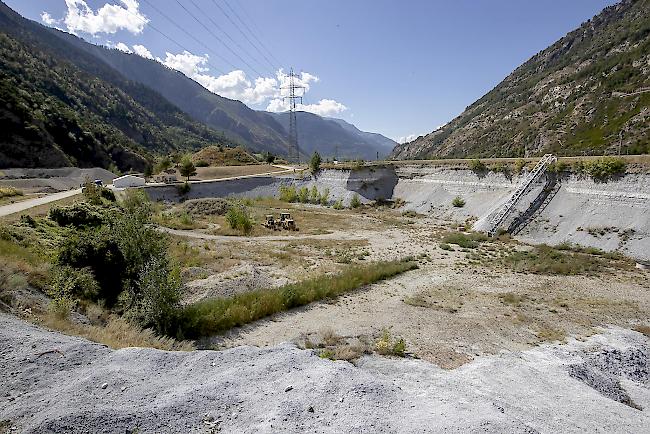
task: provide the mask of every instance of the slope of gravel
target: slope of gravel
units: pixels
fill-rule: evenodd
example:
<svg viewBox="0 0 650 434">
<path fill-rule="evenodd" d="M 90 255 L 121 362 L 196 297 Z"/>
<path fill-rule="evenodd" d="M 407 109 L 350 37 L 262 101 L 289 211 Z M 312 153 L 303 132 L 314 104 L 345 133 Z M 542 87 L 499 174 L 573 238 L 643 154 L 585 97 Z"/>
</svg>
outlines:
<svg viewBox="0 0 650 434">
<path fill-rule="evenodd" d="M 650 342 L 642 334 L 613 328 L 586 341 L 479 359 L 458 369 L 448 372 L 422 361 L 365 357 L 356 367 L 346 362 L 333 362 L 287 344 L 268 348 L 240 347 L 224 351 L 198 351 L 183 353 L 134 348 L 114 351 L 103 346 L 42 329 L 0 313 L 0 421 L 20 432 L 157 432 L 426 432 L 648 432 L 650 428 L 650 393 L 647 368 Z M 635 407 L 614 399 L 617 395 L 607 396 L 607 388 L 571 376 L 572 366 L 581 366 L 580 370 L 624 392 Z M 38 354 L 56 348 L 59 352 Z"/>
</svg>

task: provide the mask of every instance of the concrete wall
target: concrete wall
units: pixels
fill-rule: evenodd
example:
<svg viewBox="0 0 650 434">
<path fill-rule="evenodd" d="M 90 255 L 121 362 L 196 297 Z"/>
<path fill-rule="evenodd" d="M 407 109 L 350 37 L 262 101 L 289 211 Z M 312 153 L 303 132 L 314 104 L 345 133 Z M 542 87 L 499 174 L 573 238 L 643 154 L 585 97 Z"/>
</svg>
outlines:
<svg viewBox="0 0 650 434">
<path fill-rule="evenodd" d="M 520 181 L 518 176 L 508 177 L 500 173 L 475 174 L 471 170 L 413 165 L 409 166 L 365 168 L 360 170 L 324 170 L 316 178 L 295 179 L 291 176 L 249 178 L 226 181 L 194 184 L 186 198 L 277 196 L 280 185 L 294 184 L 297 188 L 316 185 L 321 190 L 329 188 L 331 201 L 342 199 L 347 205 L 355 193 L 364 203 L 379 199 L 401 199 L 406 202 L 405 209 L 450 220 L 462 222 L 469 218 L 479 219 L 507 200 Z M 574 176 L 561 179 L 557 193 L 526 227 L 517 235 L 525 242 L 556 244 L 566 241 L 608 250 L 618 250 L 638 259 L 650 260 L 650 175 L 629 174 L 619 179 L 603 183 Z M 175 186 L 146 187 L 150 197 L 155 200 L 180 200 Z M 527 196 L 529 202 L 541 191 L 546 181 L 543 176 Z M 467 204 L 461 208 L 452 207 L 452 199 L 460 195 Z M 588 232 L 607 227 L 605 235 L 594 236 Z M 525 211 L 525 206 L 520 206 L 518 211 Z"/>
</svg>

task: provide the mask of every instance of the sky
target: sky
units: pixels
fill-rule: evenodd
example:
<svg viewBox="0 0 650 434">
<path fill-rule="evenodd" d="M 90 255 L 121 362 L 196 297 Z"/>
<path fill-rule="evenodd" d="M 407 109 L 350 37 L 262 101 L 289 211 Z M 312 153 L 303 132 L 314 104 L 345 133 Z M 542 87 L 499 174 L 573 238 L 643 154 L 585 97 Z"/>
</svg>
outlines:
<svg viewBox="0 0 650 434">
<path fill-rule="evenodd" d="M 108 46 L 151 58 L 179 70 L 215 93 L 242 101 L 255 110 L 286 111 L 283 88 L 287 83 L 287 73 L 291 67 L 299 74 L 298 83 L 304 86 L 303 110 L 347 120 L 363 130 L 381 133 L 400 142 L 432 131 L 448 122 L 496 85 L 519 65 L 596 14 L 616 0 L 555 0 L 533 1 L 509 0 L 225 0 L 2 0 L 23 16 L 77 35 L 92 43 Z"/>
</svg>

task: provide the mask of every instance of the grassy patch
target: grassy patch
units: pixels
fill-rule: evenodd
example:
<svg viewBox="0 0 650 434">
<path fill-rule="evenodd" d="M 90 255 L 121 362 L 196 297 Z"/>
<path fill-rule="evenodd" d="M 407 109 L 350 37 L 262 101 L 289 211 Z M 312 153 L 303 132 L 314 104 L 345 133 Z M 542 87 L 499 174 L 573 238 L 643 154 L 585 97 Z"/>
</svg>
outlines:
<svg viewBox="0 0 650 434">
<path fill-rule="evenodd" d="M 443 234 L 442 243 L 445 244 L 453 244 L 457 245 L 462 248 L 468 248 L 472 249 L 477 248 L 480 244 L 488 239 L 486 235 L 479 233 L 446 232 L 448 233 Z"/>
<path fill-rule="evenodd" d="M 77 324 L 53 314 L 48 314 L 41 319 L 44 325 L 67 334 L 84 337 L 92 341 L 103 344 L 115 349 L 134 347 L 147 347 L 171 351 L 190 351 L 195 348 L 190 342 L 180 341 L 170 338 L 157 336 L 152 330 L 148 329 L 143 330 L 119 317 L 111 317 L 108 321 L 105 326 Z"/>
<path fill-rule="evenodd" d="M 650 337 L 650 326 L 639 325 L 634 328 L 634 330 L 643 334 L 648 337 Z"/>
<path fill-rule="evenodd" d="M 566 333 L 564 330 L 547 327 L 540 327 L 536 333 L 539 340 L 547 342 L 566 342 Z"/>
<path fill-rule="evenodd" d="M 540 245 L 535 247 L 532 251 L 520 251 L 514 252 L 504 258 L 504 263 L 509 266 L 515 271 L 539 274 L 564 275 L 570 275 L 587 274 L 599 271 L 609 265 L 604 260 L 597 256 L 587 253 L 576 252 L 564 250 L 559 250 L 547 245 Z"/>
<path fill-rule="evenodd" d="M 455 207 L 460 208 L 464 207 L 466 203 L 464 199 L 461 198 L 463 197 L 457 196 L 452 200 L 452 205 Z"/>
<path fill-rule="evenodd" d="M 193 338 L 215 334 L 234 327 L 246 324 L 276 313 L 324 299 L 333 298 L 361 287 L 417 268 L 417 264 L 413 262 L 392 261 L 374 263 L 361 266 L 351 266 L 339 274 L 322 276 L 268 290 L 258 290 L 236 295 L 230 298 L 219 298 L 203 301 L 186 307 L 181 314 L 179 327 L 183 336 Z"/>
</svg>

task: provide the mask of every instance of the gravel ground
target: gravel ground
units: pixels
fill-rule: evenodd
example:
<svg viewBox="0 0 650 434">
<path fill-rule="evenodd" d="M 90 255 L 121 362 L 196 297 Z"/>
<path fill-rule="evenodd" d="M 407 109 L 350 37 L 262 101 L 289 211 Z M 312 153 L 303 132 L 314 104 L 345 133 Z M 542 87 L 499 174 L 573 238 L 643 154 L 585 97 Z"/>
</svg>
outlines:
<svg viewBox="0 0 650 434">
<path fill-rule="evenodd" d="M 650 341 L 639 333 L 612 328 L 583 342 L 573 341 L 565 346 L 543 346 L 531 350 L 481 358 L 450 372 L 423 361 L 365 357 L 357 365 L 320 359 L 313 352 L 285 344 L 268 348 L 240 347 L 224 351 L 167 352 L 149 349 L 131 348 L 116 351 L 78 338 L 47 331 L 0 313 L 0 368 L 4 374 L 0 382 L 0 420 L 8 432 L 42 433 L 47 432 L 139 433 L 204 432 L 597 432 L 641 433 L 650 431 L 650 392 L 648 372 Z"/>
</svg>

